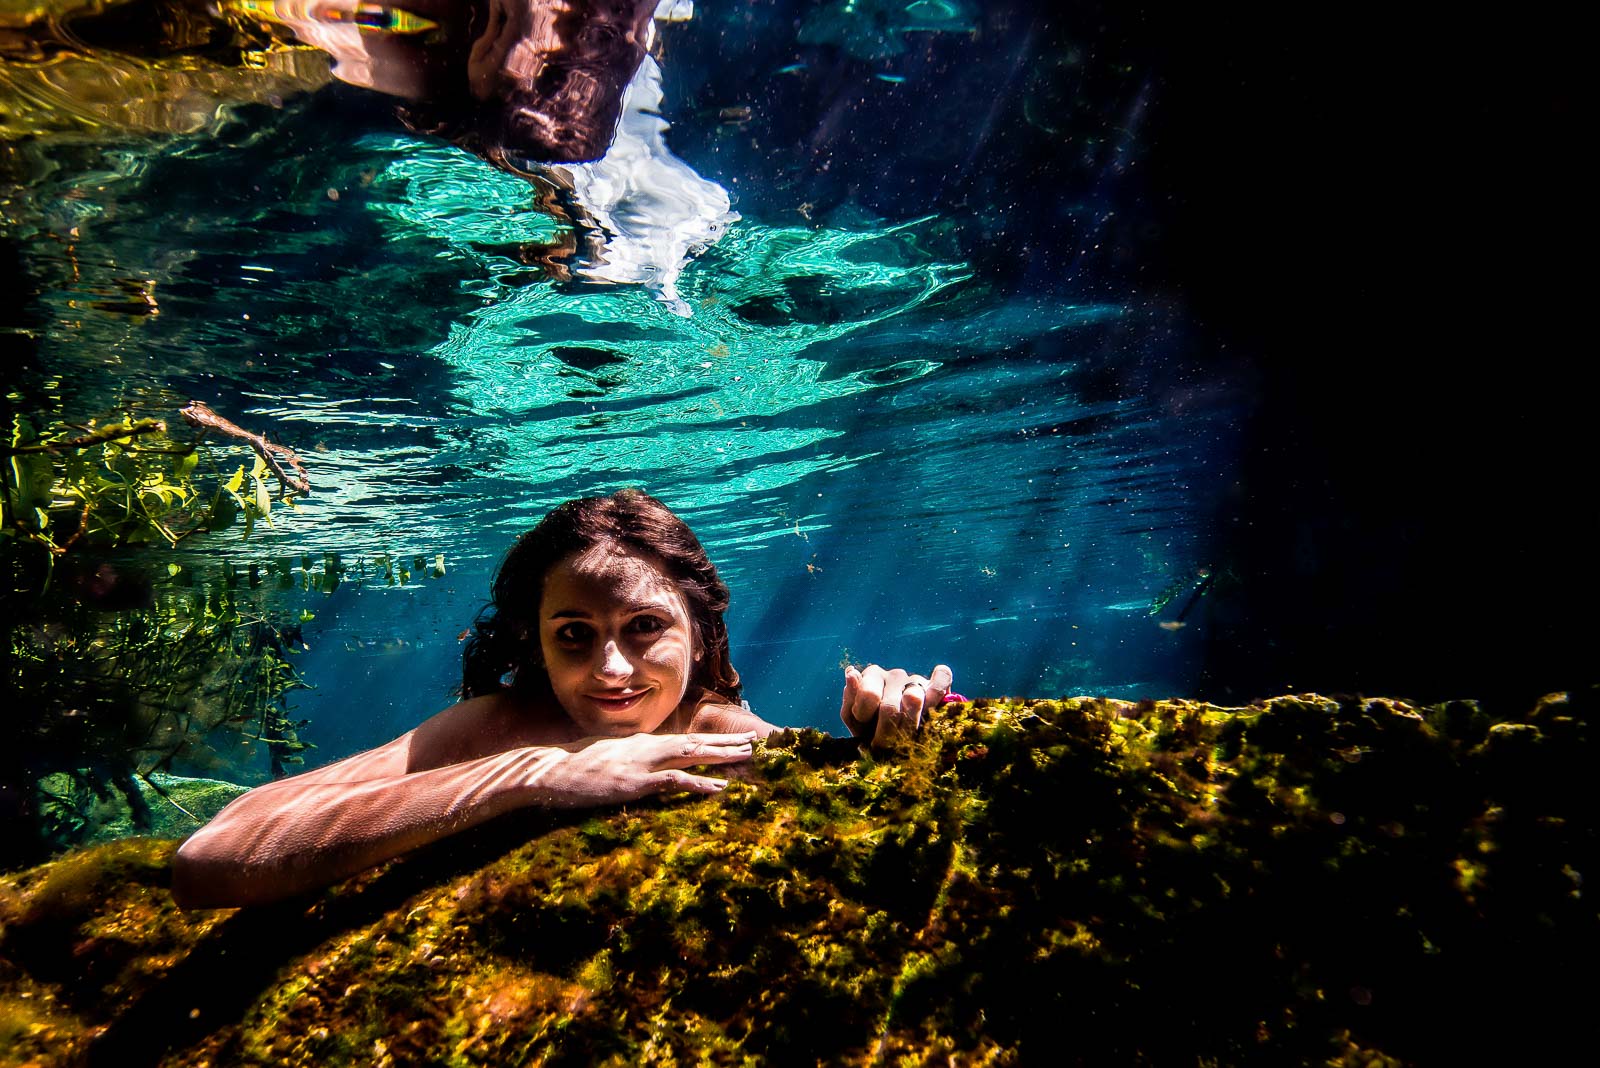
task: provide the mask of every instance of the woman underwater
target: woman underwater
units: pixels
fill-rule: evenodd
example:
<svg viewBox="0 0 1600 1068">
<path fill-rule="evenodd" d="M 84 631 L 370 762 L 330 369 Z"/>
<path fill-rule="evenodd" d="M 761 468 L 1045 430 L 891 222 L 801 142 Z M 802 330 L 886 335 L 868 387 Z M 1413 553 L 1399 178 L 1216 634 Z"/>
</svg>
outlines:
<svg viewBox="0 0 1600 1068">
<path fill-rule="evenodd" d="M 730 595 L 693 532 L 662 503 L 635 489 L 566 502 L 517 540 L 500 565 L 493 584 L 491 611 L 481 614 L 465 650 L 461 701 L 384 746 L 310 772 L 258 787 L 236 800 L 181 846 L 174 862 L 174 895 L 185 907 L 229 907 L 269 902 L 310 890 L 516 809 L 528 807 L 581 808 L 614 804 L 665 793 L 715 794 L 726 782 L 683 769 L 748 760 L 754 740 L 779 730 L 742 706 L 723 617 Z M 841 717 L 853 734 L 880 742 L 917 728 L 924 708 L 937 707 L 951 688 L 951 672 L 941 664 L 928 677 L 873 666 L 846 669 Z"/>
</svg>

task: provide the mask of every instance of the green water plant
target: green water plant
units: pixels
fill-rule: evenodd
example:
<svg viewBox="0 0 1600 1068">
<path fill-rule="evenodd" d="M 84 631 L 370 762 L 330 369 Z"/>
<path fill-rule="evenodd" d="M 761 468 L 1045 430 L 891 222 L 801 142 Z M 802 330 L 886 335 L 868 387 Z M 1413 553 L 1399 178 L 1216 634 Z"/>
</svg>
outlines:
<svg viewBox="0 0 1600 1068">
<path fill-rule="evenodd" d="M 274 482 L 281 503 L 310 490 L 293 452 L 240 428 L 196 401 L 181 410 L 185 420 L 201 434 L 187 443 L 173 438 L 162 420 L 127 417 L 78 425 L 56 422 L 40 431 L 24 415 L 13 416 L 8 442 L 0 445 L 0 454 L 7 462 L 0 469 L 0 540 L 34 548 L 33 570 L 43 569 L 42 585 L 47 585 L 56 560 L 73 550 L 112 550 L 141 545 L 176 545 L 196 534 L 225 530 L 243 516 L 243 536 L 248 539 L 258 521 L 271 524 Z M 209 431 L 250 445 L 252 463 L 238 465 L 230 476 L 217 468 L 209 485 L 199 475 L 202 442 Z"/>
<path fill-rule="evenodd" d="M 6 627 L 3 686 L 14 696 L 13 712 L 0 720 L 0 789 L 15 833 L 2 860 L 9 864 L 85 838 L 95 830 L 89 815 L 99 803 L 118 796 L 129 807 L 134 827 L 149 825 L 148 796 L 176 805 L 151 777 L 181 759 L 189 766 L 241 767 L 243 753 L 264 751 L 271 775 L 284 775 L 308 746 L 297 735 L 304 724 L 289 713 L 289 696 L 304 685 L 290 658 L 298 646 L 298 626 L 279 626 L 258 612 L 248 597 L 218 584 L 189 589 L 171 586 L 150 591 L 150 602 L 105 611 L 63 595 L 52 602 L 49 612 Z"/>
<path fill-rule="evenodd" d="M 298 647 L 298 626 L 274 623 L 252 595 L 259 564 L 236 567 L 225 557 L 211 580 L 195 580 L 196 565 L 162 560 L 159 554 L 195 536 L 227 530 L 241 518 L 246 539 L 257 522 L 271 524 L 274 507 L 310 490 L 294 452 L 228 422 L 203 404 L 191 403 L 179 414 L 197 434 L 180 441 L 161 420 L 126 416 L 72 425 L 58 420 L 39 429 L 23 415 L 14 416 L 0 451 L 0 607 L 5 608 L 0 673 L 11 713 L 0 720 L 0 812 L 14 828 L 0 862 L 12 865 L 92 833 L 90 813 L 112 798 L 121 798 L 137 827 L 149 824 L 148 796 L 176 805 L 151 777 L 176 761 L 220 760 L 217 747 L 265 749 L 271 774 L 282 775 L 305 747 L 288 712 L 288 694 L 303 684 L 287 656 Z M 223 438 L 222 448 L 205 448 L 207 435 Z"/>
</svg>

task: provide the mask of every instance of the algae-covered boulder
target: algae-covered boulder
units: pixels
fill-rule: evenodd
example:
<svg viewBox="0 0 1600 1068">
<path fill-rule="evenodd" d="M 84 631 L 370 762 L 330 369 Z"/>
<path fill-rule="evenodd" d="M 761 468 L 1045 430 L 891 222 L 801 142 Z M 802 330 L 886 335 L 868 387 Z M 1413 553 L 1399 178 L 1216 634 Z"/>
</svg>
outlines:
<svg viewBox="0 0 1600 1068">
<path fill-rule="evenodd" d="M 107 790 L 103 797 L 91 797 L 87 811 L 73 813 L 82 821 L 73 843 L 87 845 L 119 840 L 138 835 L 154 837 L 185 837 L 211 819 L 230 802 L 247 791 L 248 787 L 217 779 L 188 777 L 154 772 L 143 776 L 128 776 L 127 783 L 139 798 L 138 812 L 120 792 Z M 59 795 L 68 792 L 73 785 L 68 773 L 57 773 L 41 779 L 39 786 L 44 793 Z"/>
<path fill-rule="evenodd" d="M 745 1063 L 1426 1064 L 1509 1056 L 1530 1064 L 1583 1032 L 1579 998 L 1598 923 L 1581 881 L 1594 845 L 1587 804 L 1587 694 L 1549 697 L 1519 722 L 1494 722 L 1468 702 L 1423 710 L 1392 700 L 1287 697 L 1236 710 L 1188 702 L 983 702 L 947 708 L 902 752 L 875 755 L 811 731 L 776 740 L 721 797 L 574 815 L 527 813 L 429 849 L 310 898 L 264 909 L 181 913 L 166 892 L 173 843 L 132 840 L 88 850 L 0 882 L 0 1061 L 10 1064 L 296 1065 Z"/>
</svg>

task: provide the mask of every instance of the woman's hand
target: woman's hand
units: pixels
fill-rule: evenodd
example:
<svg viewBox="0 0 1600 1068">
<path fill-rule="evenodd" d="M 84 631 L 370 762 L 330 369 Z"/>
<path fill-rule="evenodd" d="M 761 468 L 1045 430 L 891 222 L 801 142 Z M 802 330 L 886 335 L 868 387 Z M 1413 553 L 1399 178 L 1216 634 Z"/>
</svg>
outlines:
<svg viewBox="0 0 1600 1068">
<path fill-rule="evenodd" d="M 579 808 L 619 803 L 659 794 L 678 792 L 716 794 L 726 786 L 726 780 L 691 774 L 681 769 L 699 765 L 737 762 L 751 758 L 755 731 L 733 734 L 702 733 L 673 735 L 635 734 L 627 737 L 587 739 L 560 747 L 567 751 L 567 757 L 537 772 L 527 784 L 532 789 L 535 803 L 550 807 Z"/>
<path fill-rule="evenodd" d="M 764 739 L 782 729 L 762 719 L 744 706 L 719 703 L 701 705 L 695 712 L 687 728 L 687 733 L 725 733 L 740 734 L 754 732 L 757 737 Z"/>
<path fill-rule="evenodd" d="M 861 669 L 851 666 L 846 668 L 841 717 L 853 736 L 869 738 L 874 745 L 881 745 L 912 734 L 921 723 L 924 711 L 942 704 L 952 685 L 952 672 L 946 665 L 937 665 L 929 676 L 911 674 L 901 669 L 885 669 L 874 664 Z"/>
</svg>

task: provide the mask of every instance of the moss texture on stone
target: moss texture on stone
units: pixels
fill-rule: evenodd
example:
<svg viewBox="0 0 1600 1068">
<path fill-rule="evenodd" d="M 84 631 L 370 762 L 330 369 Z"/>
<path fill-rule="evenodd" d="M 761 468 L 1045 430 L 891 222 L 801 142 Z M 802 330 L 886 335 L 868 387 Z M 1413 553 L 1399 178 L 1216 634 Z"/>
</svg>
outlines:
<svg viewBox="0 0 1600 1068">
<path fill-rule="evenodd" d="M 153 772 L 145 776 L 133 776 L 128 780 L 142 800 L 144 827 L 139 826 L 140 817 L 121 794 L 108 791 L 104 798 L 91 797 L 90 809 L 84 813 L 80 844 L 91 845 L 139 836 L 183 838 L 207 822 L 231 801 L 248 791 L 249 787 L 217 779 L 187 777 Z M 65 792 L 73 785 L 66 774 L 58 773 L 41 780 L 40 787 L 48 793 Z"/>
<path fill-rule="evenodd" d="M 1422 710 L 1390 699 L 1287 697 L 1236 710 L 1188 702 L 981 702 L 944 709 L 903 752 L 876 756 L 812 731 L 777 740 L 720 797 L 574 815 L 527 813 L 416 854 L 312 897 L 265 909 L 183 913 L 166 891 L 173 843 L 139 840 L 98 847 L 0 881 L 0 1063 L 15 1064 L 291 1065 L 749 1063 L 1422 1064 L 1532 1056 L 1582 1033 L 1578 996 L 1595 946 L 1596 912 L 1582 879 L 1595 848 L 1588 810 L 1587 693 L 1547 698 L 1519 722 L 1494 722 L 1469 702 Z"/>
</svg>

